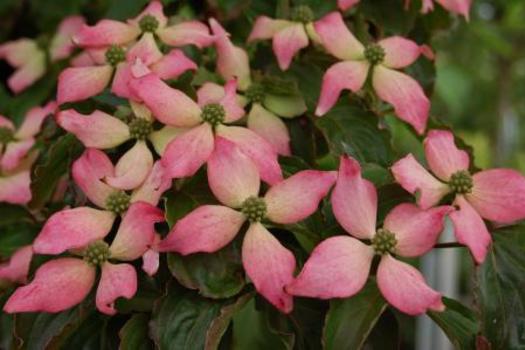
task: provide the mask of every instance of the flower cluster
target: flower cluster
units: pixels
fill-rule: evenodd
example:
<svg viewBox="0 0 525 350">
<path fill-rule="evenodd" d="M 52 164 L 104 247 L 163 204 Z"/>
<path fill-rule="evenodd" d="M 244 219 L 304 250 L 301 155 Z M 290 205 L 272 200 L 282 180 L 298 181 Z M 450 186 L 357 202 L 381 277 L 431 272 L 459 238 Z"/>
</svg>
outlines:
<svg viewBox="0 0 525 350">
<path fill-rule="evenodd" d="M 338 170 L 305 169 L 285 177 L 278 157 L 293 155 L 286 120 L 309 112 L 298 88 L 251 70 L 248 52 L 233 43 L 228 33 L 213 17 L 207 25 L 196 20 L 170 24 L 159 1 L 152 1 L 140 15 L 125 22 L 104 19 L 90 27 L 77 18 L 62 25 L 52 51 L 54 59 L 69 56 L 73 47 L 66 34 L 83 53 L 59 77 L 56 102 L 30 111 L 18 131 L 8 119 L 0 117 L 0 201 L 25 205 L 30 199 L 30 168 L 37 155 L 31 150 L 44 117 L 54 113 L 56 122 L 85 146 L 83 154 L 71 164 L 71 177 L 87 198 L 84 206 L 66 208 L 51 215 L 32 244 L 17 251 L 8 263 L 0 266 L 0 280 L 25 284 L 33 254 L 60 255 L 40 266 L 29 284 L 18 287 L 4 306 L 5 312 L 58 312 L 79 304 L 91 292 L 101 271 L 95 297 L 97 309 L 106 314 L 116 314 L 115 302 L 119 297 L 132 298 L 137 292 L 137 271 L 132 262 L 142 258 L 144 271 L 152 277 L 158 271 L 160 253 L 171 252 L 182 255 L 217 252 L 242 235 L 242 266 L 258 293 L 285 314 L 292 311 L 294 295 L 325 299 L 349 297 L 359 292 L 372 274 L 384 298 L 396 308 L 410 315 L 445 309 L 440 293 L 428 286 L 420 272 L 402 259 L 421 256 L 435 247 L 447 216 L 452 221 L 458 241 L 469 248 L 477 264 L 484 261 L 491 238 L 485 220 L 504 225 L 525 218 L 525 178 L 515 170 L 497 169 L 475 172 L 465 151 L 457 148 L 452 132 L 445 130 L 427 130 L 430 102 L 418 81 L 400 70 L 414 63 L 422 55 L 431 56 L 428 47 L 398 35 L 362 44 L 347 27 L 341 12 L 331 12 L 319 19 L 306 5 L 293 8 L 288 19 L 257 18 L 247 41 L 272 39 L 279 69 L 288 70 L 299 52 L 312 44 L 336 62 L 325 72 L 315 114 L 321 118 L 338 102 L 343 89 L 358 93 L 366 88 L 394 110 L 395 115 L 424 137 L 425 155 L 433 176 L 410 154 L 393 164 L 391 171 L 399 185 L 415 196 L 415 201 L 395 206 L 382 221 L 378 220 L 378 195 L 374 184 L 363 178 L 359 162 L 346 154 L 340 157 Z M 299 271 L 294 253 L 271 232 L 274 227 L 289 227 L 313 215 L 323 201 L 347 235 L 335 235 L 319 243 Z M 177 191 L 177 184 L 205 168 L 208 186 L 218 203 L 202 204 L 174 223 L 167 235 L 161 235 L 156 225 L 165 221 L 161 198 L 166 191 Z M 216 71 L 222 81 L 201 81 L 194 94 L 177 86 L 177 78 L 201 69 L 184 49 L 187 45 L 215 51 Z M 124 102 L 116 108 L 97 109 L 80 113 L 75 103 L 98 95 L 107 89 Z M 469 2 L 437 2 L 466 16 Z M 22 65 L 16 50 L 6 50 L 13 65 Z M 338 1 L 340 9 L 348 9 L 358 1 Z M 283 96 L 276 93 L 272 82 L 288 92 Z M 430 9 L 433 2 L 424 0 L 424 11 Z M 17 92 L 26 83 L 11 83 Z"/>
</svg>

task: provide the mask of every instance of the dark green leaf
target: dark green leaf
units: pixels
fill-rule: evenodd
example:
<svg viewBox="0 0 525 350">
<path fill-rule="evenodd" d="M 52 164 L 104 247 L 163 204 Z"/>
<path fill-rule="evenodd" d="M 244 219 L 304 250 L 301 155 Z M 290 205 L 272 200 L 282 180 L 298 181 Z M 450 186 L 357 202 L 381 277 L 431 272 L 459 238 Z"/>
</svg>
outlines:
<svg viewBox="0 0 525 350">
<path fill-rule="evenodd" d="M 153 349 L 154 345 L 152 341 L 148 338 L 148 328 L 149 318 L 147 314 L 135 314 L 129 319 L 119 333 L 119 336 L 121 340 L 119 349 L 124 350 L 138 350 Z"/>
<path fill-rule="evenodd" d="M 33 218 L 30 212 L 25 208 L 21 206 L 4 203 L 0 203 L 0 226 L 9 225 L 15 223 L 29 222 L 33 222 Z"/>
</svg>

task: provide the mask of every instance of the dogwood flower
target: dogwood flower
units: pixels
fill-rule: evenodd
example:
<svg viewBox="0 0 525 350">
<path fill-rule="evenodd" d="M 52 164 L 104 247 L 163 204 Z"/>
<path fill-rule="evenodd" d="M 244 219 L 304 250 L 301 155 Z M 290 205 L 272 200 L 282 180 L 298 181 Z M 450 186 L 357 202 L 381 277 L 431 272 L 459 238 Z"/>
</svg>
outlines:
<svg viewBox="0 0 525 350">
<path fill-rule="evenodd" d="M 13 75 L 8 79 L 7 83 L 10 89 L 16 94 L 23 91 L 44 76 L 47 67 L 46 60 L 46 50 L 40 47 L 35 39 L 22 38 L 17 40 L 5 43 L 0 46 L 0 59 L 5 59 L 9 64 L 17 69 Z M 49 57 L 51 62 L 55 62 L 62 59 L 68 58 L 72 53 L 73 48 L 71 38 L 79 29 L 84 22 L 83 16 L 71 16 L 65 18 L 59 25 L 58 29 L 51 41 L 49 48 Z"/>
<path fill-rule="evenodd" d="M 443 130 L 431 130 L 425 139 L 424 144 L 425 153 L 430 169 L 435 176 L 431 175 L 424 167 L 419 164 L 411 153 L 395 163 L 392 168 L 392 172 L 397 181 L 404 189 L 413 194 L 417 195 L 417 202 L 423 209 L 428 208 L 436 204 L 446 195 L 450 193 L 454 195 L 454 204 L 459 209 L 450 215 L 458 242 L 466 245 L 477 263 L 483 263 L 491 241 L 491 237 L 483 219 L 503 224 L 507 224 L 525 218 L 525 178 L 517 171 L 510 169 L 490 169 L 471 174 L 469 170 L 470 162 L 467 152 L 458 149 L 455 144 L 453 133 Z"/>
<path fill-rule="evenodd" d="M 110 315 L 117 313 L 114 307 L 115 300 L 120 297 L 130 299 L 135 295 L 137 288 L 137 276 L 134 267 L 127 263 L 117 263 L 132 261 L 142 256 L 147 250 L 155 236 L 154 224 L 165 220 L 161 210 L 146 202 L 134 202 L 124 215 L 115 237 L 110 245 L 103 240 L 111 230 L 113 223 L 113 213 L 101 211 L 87 207 L 63 210 L 52 215 L 46 223 L 34 242 L 33 249 L 36 254 L 55 255 L 70 251 L 74 257 L 63 257 L 46 262 L 37 270 L 34 278 L 28 285 L 20 287 L 13 293 L 4 306 L 4 311 L 9 313 L 26 312 L 60 312 L 76 305 L 86 298 L 95 283 L 97 267 L 101 268 L 101 275 L 96 294 L 96 306 L 100 312 Z M 75 257 L 79 253 L 83 258 Z"/>
<path fill-rule="evenodd" d="M 423 13 L 428 13 L 434 9 L 434 1 L 438 3 L 442 6 L 447 10 L 464 16 L 468 22 L 469 16 L 469 12 L 472 0 L 423 0 L 421 11 Z M 411 0 L 406 0 L 405 5 L 407 8 Z"/>
<path fill-rule="evenodd" d="M 360 0 L 339 0 L 337 1 L 338 7 L 341 11 L 345 11 L 349 9 L 358 3 L 359 3 Z"/>
<path fill-rule="evenodd" d="M 426 284 L 422 275 L 414 267 L 395 258 L 395 256 L 417 257 L 431 250 L 443 228 L 443 219 L 453 208 L 449 206 L 436 207 L 426 211 L 407 203 L 396 206 L 386 217 L 382 227 L 377 228 L 377 193 L 373 184 L 367 180 L 362 178 L 359 163 L 352 158 L 342 157 L 338 177 L 331 199 L 334 214 L 338 222 L 352 236 L 334 236 L 323 241 L 314 249 L 297 278 L 286 287 L 287 292 L 297 296 L 315 297 L 323 299 L 349 297 L 359 292 L 366 283 L 374 256 L 381 256 L 376 276 L 378 287 L 387 301 L 402 312 L 412 315 L 417 315 L 430 310 L 442 311 L 445 307 L 441 300 L 441 295 Z M 370 245 L 364 243 L 358 239 L 370 240 Z"/>
<path fill-rule="evenodd" d="M 11 256 L 7 262 L 0 264 L 0 286 L 14 284 L 12 283 L 22 284 L 26 283 L 33 254 L 33 250 L 31 245 L 26 245 L 16 250 Z"/>
<path fill-rule="evenodd" d="M 321 116 L 331 109 L 337 101 L 342 90 L 348 89 L 354 92 L 361 90 L 370 73 L 373 87 L 378 97 L 393 106 L 398 117 L 413 126 L 418 133 L 422 134 L 426 127 L 430 107 L 430 103 L 419 83 L 409 76 L 396 70 L 412 64 L 420 55 L 422 48 L 411 40 L 396 36 L 383 39 L 376 43 L 364 46 L 356 39 L 346 26 L 340 13 L 334 12 L 327 15 L 318 21 L 314 25 L 322 44 L 328 52 L 343 61 L 332 65 L 326 72 L 323 78 L 321 93 L 315 115 Z"/>
<path fill-rule="evenodd" d="M 35 137 L 39 132 L 43 122 L 46 117 L 54 112 L 56 106 L 56 102 L 50 102 L 43 107 L 35 107 L 29 110 L 21 126 L 16 130 L 12 122 L 5 117 L 0 116 L 0 202 L 8 202 L 14 204 L 26 204 L 31 200 L 30 179 L 30 170 L 33 163 L 36 159 L 37 153 L 31 150 L 35 143 Z"/>
<path fill-rule="evenodd" d="M 214 44 L 217 50 L 217 71 L 225 80 L 238 79 L 238 88 L 246 99 L 242 102 L 251 104 L 247 119 L 247 127 L 271 143 L 279 154 L 287 156 L 291 154 L 289 142 L 290 138 L 288 130 L 285 124 L 279 117 L 292 118 L 302 114 L 306 111 L 306 106 L 302 97 L 296 94 L 278 95 L 269 93 L 262 84 L 253 82 L 247 53 L 244 49 L 234 46 L 230 40 L 229 35 L 216 20 L 210 18 L 210 25 L 213 34 L 216 38 Z M 224 95 L 224 90 L 220 85 L 212 83 L 205 83 L 202 88 L 216 94 L 219 99 Z"/>
<path fill-rule="evenodd" d="M 160 251 L 172 251 L 185 255 L 201 252 L 214 252 L 222 248 L 234 239 L 244 222 L 249 220 L 250 224 L 242 245 L 242 258 L 244 269 L 258 291 L 276 307 L 283 312 L 291 312 L 293 305 L 292 297 L 284 291 L 284 286 L 291 282 L 295 265 L 294 255 L 279 242 L 264 226 L 263 219 L 280 224 L 292 224 L 304 219 L 316 211 L 320 201 L 328 192 L 335 181 L 336 176 L 335 172 L 308 170 L 302 171 L 270 187 L 263 197 L 259 197 L 260 181 L 257 165 L 234 144 L 225 138 L 217 137 L 214 150 L 208 162 L 208 180 L 211 190 L 222 205 L 203 205 L 197 208 L 178 221 L 164 240 L 159 243 Z"/>
<path fill-rule="evenodd" d="M 317 42 L 318 38 L 313 25 L 314 15 L 313 11 L 307 5 L 301 5 L 292 9 L 291 13 L 290 20 L 274 19 L 264 16 L 258 17 L 248 38 L 248 42 L 252 42 L 256 40 L 263 40 L 272 39 L 273 51 L 277 58 L 278 64 L 281 70 L 287 70 L 296 54 L 302 49 L 309 45 L 309 40 Z"/>
<path fill-rule="evenodd" d="M 152 112 L 156 119 L 167 125 L 177 127 L 172 135 L 172 139 L 166 146 L 162 156 L 162 162 L 171 178 L 177 178 L 191 176 L 207 161 L 213 151 L 215 137 L 220 136 L 234 142 L 255 161 L 264 181 L 272 184 L 282 179 L 281 170 L 277 160 L 277 153 L 267 141 L 250 130 L 240 126 L 226 126 L 225 123 L 231 123 L 243 117 L 246 112 L 238 102 L 236 91 L 236 80 L 226 83 L 224 96 L 218 98 L 217 94 L 213 90 L 205 89 L 198 90 L 198 104 L 182 92 L 169 86 L 154 74 L 145 72 L 146 74 L 131 81 L 130 86 L 133 91 Z"/>
</svg>

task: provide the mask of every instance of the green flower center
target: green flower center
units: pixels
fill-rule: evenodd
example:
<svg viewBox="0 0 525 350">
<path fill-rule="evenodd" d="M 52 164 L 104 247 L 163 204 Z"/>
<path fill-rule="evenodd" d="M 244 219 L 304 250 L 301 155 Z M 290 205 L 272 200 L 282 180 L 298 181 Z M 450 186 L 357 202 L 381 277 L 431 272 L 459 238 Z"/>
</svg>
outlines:
<svg viewBox="0 0 525 350">
<path fill-rule="evenodd" d="M 397 239 L 393 233 L 385 229 L 378 229 L 378 230 L 372 240 L 372 246 L 376 254 L 380 255 L 384 255 L 388 253 L 392 253 L 397 244 Z"/>
<path fill-rule="evenodd" d="M 366 59 L 367 60 L 368 60 L 370 64 L 375 65 L 382 63 L 385 57 L 385 51 L 380 45 L 376 44 L 372 44 L 367 46 L 366 46 L 364 54 Z"/>
<path fill-rule="evenodd" d="M 13 131 L 9 128 L 5 127 L 0 127 L 0 144 L 6 144 L 14 140 L 14 135 Z"/>
<path fill-rule="evenodd" d="M 265 92 L 263 86 L 262 86 L 258 84 L 253 84 L 248 87 L 248 88 L 245 93 L 246 98 L 252 103 L 263 103 L 265 96 Z"/>
<path fill-rule="evenodd" d="M 106 200 L 106 205 L 107 209 L 117 214 L 120 214 L 127 210 L 130 204 L 130 196 L 123 191 L 116 191 L 109 195 Z"/>
<path fill-rule="evenodd" d="M 216 126 L 224 121 L 226 113 L 225 109 L 222 105 L 215 103 L 211 103 L 213 104 L 208 104 L 203 107 L 201 117 L 204 121 L 212 125 L 212 126 Z"/>
<path fill-rule="evenodd" d="M 132 119 L 129 125 L 130 136 L 138 140 L 145 140 L 153 130 L 153 125 L 150 121 L 143 118 L 139 118 L 137 117 L 133 119 Z"/>
<path fill-rule="evenodd" d="M 113 66 L 115 66 L 119 63 L 125 61 L 125 50 L 122 48 L 116 45 L 111 45 L 106 51 L 105 56 L 107 63 Z"/>
<path fill-rule="evenodd" d="M 84 253 L 83 259 L 89 264 L 93 266 L 99 266 L 108 260 L 110 256 L 110 251 L 109 246 L 105 241 L 99 240 L 89 244 L 87 248 Z"/>
<path fill-rule="evenodd" d="M 471 192 L 473 187 L 473 181 L 471 176 L 468 171 L 462 170 L 453 174 L 450 179 L 448 184 L 450 188 L 454 193 L 459 194 L 467 194 Z"/>
<path fill-rule="evenodd" d="M 306 23 L 312 22 L 314 19 L 314 14 L 312 10 L 309 6 L 305 5 L 300 5 L 295 7 L 294 7 L 291 12 L 291 20 L 295 22 L 299 22 Z"/>
<path fill-rule="evenodd" d="M 266 215 L 267 209 L 266 203 L 265 203 L 263 198 L 255 197 L 257 196 L 253 196 L 246 199 L 243 203 L 241 207 L 241 211 L 247 218 L 251 222 L 259 222 L 264 219 Z"/>
<path fill-rule="evenodd" d="M 143 33 L 144 32 L 149 32 L 153 33 L 154 32 L 158 29 L 159 25 L 157 18 L 149 14 L 142 17 L 139 22 L 139 26 Z"/>
</svg>

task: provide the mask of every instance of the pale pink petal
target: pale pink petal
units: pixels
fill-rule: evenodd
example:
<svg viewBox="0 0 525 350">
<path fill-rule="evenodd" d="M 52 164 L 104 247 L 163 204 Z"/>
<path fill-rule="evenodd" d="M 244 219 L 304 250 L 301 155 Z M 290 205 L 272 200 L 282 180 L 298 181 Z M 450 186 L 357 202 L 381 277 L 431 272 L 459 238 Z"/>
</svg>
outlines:
<svg viewBox="0 0 525 350">
<path fill-rule="evenodd" d="M 214 252 L 226 246 L 236 236 L 245 220 L 244 214 L 227 207 L 218 205 L 204 205 L 197 208 L 178 221 L 164 240 L 159 243 L 159 251 L 173 251 L 185 255 L 200 252 Z"/>
<path fill-rule="evenodd" d="M 27 245 L 20 248 L 15 251 L 11 256 L 8 261 L 0 265 L 0 281 L 2 280 L 7 281 L 13 283 L 17 283 L 22 284 L 26 283 L 33 254 L 33 250 L 31 245 Z"/>
<path fill-rule="evenodd" d="M 251 32 L 248 38 L 248 42 L 251 42 L 255 40 L 261 40 L 270 39 L 274 37 L 277 33 L 286 28 L 294 25 L 297 23 L 286 20 L 278 19 L 273 19 L 266 16 L 259 16 L 256 20 L 254 24 Z"/>
<path fill-rule="evenodd" d="M 356 92 L 360 90 L 366 81 L 370 65 L 365 61 L 345 61 L 334 64 L 328 69 L 324 75 L 319 99 L 315 114 L 319 116 L 323 115 L 335 105 L 342 91 L 346 89 Z"/>
<path fill-rule="evenodd" d="M 437 177 L 445 181 L 449 180 L 451 175 L 459 171 L 465 170 L 469 170 L 469 157 L 467 152 L 457 148 L 454 141 L 454 136 L 450 131 L 442 130 L 430 130 L 424 141 L 424 146 L 426 158 L 430 168 Z"/>
<path fill-rule="evenodd" d="M 485 224 L 480 216 L 463 196 L 457 196 L 454 204 L 458 206 L 459 210 L 451 213 L 450 217 L 453 223 L 455 235 L 459 243 L 465 244 L 469 249 L 473 257 L 477 264 L 481 264 L 485 258 L 492 240 Z"/>
<path fill-rule="evenodd" d="M 140 33 L 139 28 L 125 23 L 113 20 L 103 19 L 93 26 L 84 25 L 73 37 L 73 41 L 78 45 L 82 47 L 95 47 L 125 44 L 135 39 Z"/>
<path fill-rule="evenodd" d="M 130 138 L 129 129 L 125 123 L 114 117 L 101 111 L 96 110 L 89 115 L 83 115 L 72 109 L 68 109 L 58 113 L 56 118 L 59 125 L 66 130 L 74 134 L 85 146 L 100 149 L 106 149 L 115 147 L 121 144 Z"/>
<path fill-rule="evenodd" d="M 362 289 L 367 280 L 374 255 L 374 250 L 370 247 L 355 239 L 347 236 L 335 236 L 327 239 L 320 243 L 312 252 L 309 258 L 306 262 L 301 272 L 297 277 L 286 289 L 289 293 L 298 296 L 311 297 L 324 299 L 337 298 L 345 298 L 353 296 Z"/>
<path fill-rule="evenodd" d="M 139 187 L 144 181 L 151 171 L 153 164 L 153 157 L 146 143 L 142 141 L 138 141 L 135 145 L 120 158 L 115 167 L 115 171 L 114 176 L 109 176 L 105 178 L 106 182 L 112 187 L 124 190 L 130 190 Z"/>
<path fill-rule="evenodd" d="M 123 261 L 130 261 L 140 258 L 148 249 L 155 239 L 155 231 L 154 224 L 164 221 L 164 213 L 156 207 L 146 202 L 135 202 L 130 205 L 123 218 L 116 235 L 110 247 L 111 258 Z"/>
<path fill-rule="evenodd" d="M 161 161 L 156 161 L 153 166 L 148 176 L 142 185 L 132 193 L 131 198 L 131 203 L 141 201 L 149 203 L 153 205 L 157 205 L 159 201 L 161 196 L 165 191 L 171 187 L 171 178 L 167 176 L 164 166 L 161 163 Z"/>
<path fill-rule="evenodd" d="M 245 115 L 245 111 L 243 107 L 239 102 L 238 94 L 236 93 L 237 89 L 237 83 L 235 79 L 228 81 L 224 87 L 225 94 L 219 102 L 220 105 L 223 106 L 226 116 L 225 114 L 224 122 L 229 123 L 236 121 L 241 118 Z"/>
<path fill-rule="evenodd" d="M 60 24 L 54 37 L 52 38 L 49 49 L 51 61 L 55 61 L 67 58 L 71 55 L 75 47 L 72 38 L 82 27 L 85 23 L 84 17 L 80 16 L 70 16 L 63 19 Z"/>
<path fill-rule="evenodd" d="M 377 201 L 377 191 L 372 183 L 361 176 L 361 168 L 358 162 L 354 159 L 350 157 L 341 157 L 338 179 L 331 197 L 332 209 L 337 220 L 347 232 L 356 237 L 363 239 L 369 239 L 373 237 L 376 231 Z"/>
<path fill-rule="evenodd" d="M 161 156 L 163 155 L 168 144 L 176 138 L 192 128 L 180 128 L 168 126 L 164 126 L 164 127 L 156 131 L 154 131 L 149 135 L 149 139 L 153 145 L 157 154 Z"/>
<path fill-rule="evenodd" d="M 82 302 L 88 295 L 95 281 L 96 270 L 81 259 L 73 258 L 62 258 L 45 262 L 36 272 L 35 277 L 31 283 L 25 286 L 18 288 L 11 296 L 4 306 L 4 311 L 8 313 L 29 312 L 47 312 L 56 313 L 70 308 Z"/>
<path fill-rule="evenodd" d="M 259 104 L 257 103 L 252 106 L 247 119 L 247 124 L 248 128 L 256 133 L 263 138 L 274 147 L 275 150 L 278 154 L 286 156 L 291 156 L 290 143 L 290 136 L 285 123 L 273 113 L 267 110 Z"/>
<path fill-rule="evenodd" d="M 108 48 L 109 47 L 106 46 L 102 47 L 93 47 L 85 48 L 85 52 L 89 52 L 88 53 L 95 65 L 99 66 L 100 65 L 107 65 L 106 53 L 107 53 Z"/>
<path fill-rule="evenodd" d="M 10 171 L 18 167 L 23 159 L 28 153 L 34 145 L 35 140 L 31 138 L 21 141 L 9 142 L 5 148 L 4 153 L 1 159 L 0 165 L 0 169 L 6 171 Z"/>
<path fill-rule="evenodd" d="M 70 249 L 83 248 L 93 241 L 104 238 L 110 231 L 114 221 L 115 215 L 109 211 L 99 210 L 87 207 L 79 207 L 71 209 L 66 209 L 53 214 L 46 222 L 33 244 L 33 249 L 36 254 L 51 254 L 55 255 L 60 254 Z"/>
<path fill-rule="evenodd" d="M 96 63 L 91 56 L 88 51 L 83 51 L 77 55 L 70 60 L 70 66 L 75 67 L 83 67 L 92 66 L 96 64 Z"/>
<path fill-rule="evenodd" d="M 444 220 L 445 216 L 455 209 L 451 206 L 442 206 L 436 207 L 426 210 L 424 210 L 413 204 L 409 203 L 404 203 L 395 207 L 386 217 L 383 225 L 385 229 L 395 234 L 397 240 L 397 244 L 395 250 L 396 254 L 407 257 L 413 257 L 420 256 L 431 250 L 436 243 L 440 234 L 443 230 Z"/>
<path fill-rule="evenodd" d="M 344 22 L 342 15 L 338 12 L 332 12 L 322 18 L 314 23 L 315 29 L 320 39 L 322 44 L 329 53 L 342 60 L 352 60 L 364 58 L 364 47 L 354 36 L 349 30 Z"/>
<path fill-rule="evenodd" d="M 282 312 L 287 313 L 291 312 L 293 307 L 293 297 L 285 291 L 285 287 L 293 281 L 293 275 L 296 264 L 294 255 L 287 249 L 263 226 L 259 223 L 253 223 L 248 230 L 244 239 L 242 249 L 242 259 L 244 268 L 248 276 L 254 285 L 257 291 L 278 309 Z"/>
<path fill-rule="evenodd" d="M 162 158 L 162 163 L 165 168 L 167 173 L 170 178 L 177 178 L 193 176 L 197 171 L 209 158 L 214 148 L 214 138 L 211 126 L 207 122 L 191 129 L 177 137 L 167 146 Z"/>
<path fill-rule="evenodd" d="M 179 77 L 182 74 L 189 70 L 196 71 L 198 67 L 191 59 L 186 56 L 182 50 L 174 49 L 162 57 L 159 61 L 150 66 L 151 71 L 155 73 L 158 77 L 164 80 L 175 79 Z"/>
<path fill-rule="evenodd" d="M 277 159 L 278 155 L 271 144 L 270 144 L 260 136 L 248 129 L 243 127 L 239 127 L 219 125 L 216 130 L 216 134 L 233 142 L 246 154 L 254 161 L 258 168 L 262 180 L 271 185 L 276 183 L 282 180 L 282 172 Z"/>
<path fill-rule="evenodd" d="M 160 255 L 158 251 L 152 249 L 148 249 L 144 254 L 142 258 L 143 258 L 143 262 L 142 267 L 143 271 L 147 273 L 150 277 L 156 274 L 159 268 L 159 255 Z"/>
<path fill-rule="evenodd" d="M 109 315 L 113 315 L 117 312 L 113 305 L 120 296 L 130 300 L 135 294 L 137 290 L 137 275 L 134 267 L 129 264 L 112 264 L 108 262 L 105 262 L 101 269 L 102 271 L 100 280 L 96 295 L 96 305 L 98 310 L 103 313 Z"/>
<path fill-rule="evenodd" d="M 338 0 L 338 6 L 340 10 L 345 11 L 349 9 L 358 3 L 359 3 L 360 0 Z"/>
<path fill-rule="evenodd" d="M 16 94 L 21 92 L 30 86 L 39 79 L 44 76 L 46 69 L 45 54 L 43 51 L 39 51 L 32 56 L 30 61 L 16 70 L 14 74 L 9 77 L 7 84 L 12 91 Z"/>
<path fill-rule="evenodd" d="M 388 103 L 394 106 L 395 112 L 398 118 L 410 124 L 419 134 L 423 134 L 426 128 L 430 107 L 430 102 L 418 82 L 406 74 L 379 65 L 374 68 L 372 82 L 373 86 L 379 98 Z"/>
<path fill-rule="evenodd" d="M 188 45 L 194 45 L 200 48 L 210 46 L 214 41 L 214 36 L 210 35 L 208 27 L 204 24 L 198 21 L 189 21 L 180 23 L 158 30 L 156 34 L 157 34 L 163 43 L 177 47 Z"/>
<path fill-rule="evenodd" d="M 439 181 L 433 176 L 416 160 L 412 154 L 409 154 L 398 161 L 392 166 L 391 170 L 397 182 L 407 191 L 416 196 L 417 202 L 423 209 L 427 209 L 437 204 L 450 190 L 447 185 Z"/>
<path fill-rule="evenodd" d="M 217 103 L 225 97 L 225 87 L 216 83 L 210 82 L 205 82 L 197 91 L 197 99 L 198 103 L 201 108 L 208 104 Z"/>
<path fill-rule="evenodd" d="M 249 63 L 249 58 L 245 50 L 239 47 L 234 46 L 229 38 L 229 34 L 224 29 L 214 18 L 209 20 L 212 31 L 215 38 L 214 44 L 217 51 L 217 72 L 227 81 L 234 79 L 238 81 L 240 90 L 244 90 L 247 89 L 251 83 L 251 75 Z"/>
<path fill-rule="evenodd" d="M 32 137 L 39 133 L 43 122 L 46 117 L 54 113 L 57 106 L 55 102 L 51 101 L 43 107 L 34 107 L 30 109 L 27 113 L 25 118 L 22 124 L 16 133 L 16 137 L 23 139 L 27 138 Z"/>
<path fill-rule="evenodd" d="M 143 63 L 148 66 L 159 61 L 163 56 L 156 43 L 154 37 L 152 33 L 144 33 L 139 41 L 134 44 L 126 53 L 126 58 L 128 62 L 135 62 L 139 57 Z"/>
<path fill-rule="evenodd" d="M 57 101 L 60 105 L 66 102 L 74 102 L 83 100 L 101 93 L 104 89 L 109 84 L 113 70 L 113 67 L 109 65 L 105 65 L 101 66 L 81 67 L 73 67 L 67 68 L 61 72 L 58 80 L 57 95 Z"/>
<path fill-rule="evenodd" d="M 164 15 L 162 3 L 159 1 L 154 0 L 149 2 L 148 6 L 135 18 L 131 20 L 128 20 L 128 23 L 138 26 L 140 21 L 144 16 L 149 15 L 155 17 L 159 23 L 160 28 L 165 27 L 169 19 Z"/>
<path fill-rule="evenodd" d="M 434 9 L 434 5 L 433 0 L 423 0 L 422 3 L 423 1 L 421 12 L 424 13 L 428 13 L 428 12 L 433 10 Z M 410 0 L 406 0 L 408 1 Z"/>
<path fill-rule="evenodd" d="M 385 51 L 385 56 L 382 64 L 390 68 L 403 68 L 415 62 L 422 52 L 418 44 L 411 40 L 398 36 L 393 36 L 379 41 L 378 43 Z"/>
<path fill-rule="evenodd" d="M 94 149 L 86 149 L 84 153 L 72 164 L 72 175 L 75 182 L 88 198 L 91 202 L 102 208 L 105 208 L 108 196 L 116 190 L 108 185 L 103 181 L 105 178 L 114 174 L 114 168 L 109 158 L 104 152 Z"/>
<path fill-rule="evenodd" d="M 328 193 L 335 182 L 338 174 L 334 172 L 311 170 L 305 170 L 299 172 L 284 180 L 272 186 L 264 196 L 267 207 L 267 218 L 276 223 L 287 224 L 295 223 L 308 217 L 316 211 L 320 202 Z"/>
<path fill-rule="evenodd" d="M 0 116 L 0 127 L 5 127 L 13 131 L 15 130 L 15 127 L 12 121 L 9 119 L 1 115 Z"/>
<path fill-rule="evenodd" d="M 129 63 L 125 62 L 120 62 L 116 67 L 114 76 L 112 81 L 111 88 L 111 92 L 116 95 L 120 97 L 135 100 L 137 101 L 141 99 L 133 93 L 135 92 L 130 89 L 129 84 L 130 81 L 135 78 L 132 73 L 132 67 Z"/>
<path fill-rule="evenodd" d="M 500 223 L 510 223 L 525 218 L 525 178 L 517 171 L 510 169 L 492 169 L 479 172 L 473 175 L 473 188 L 471 193 L 466 195 L 467 200 L 483 218 Z"/>
<path fill-rule="evenodd" d="M 153 73 L 152 73 L 130 81 L 130 87 L 133 91 L 144 103 L 152 112 L 156 119 L 163 123 L 174 126 L 183 127 L 195 126 L 202 121 L 201 116 L 201 110 L 197 104 L 190 98 L 182 92 L 169 86 Z"/>
<path fill-rule="evenodd" d="M 26 170 L 27 171 L 22 171 L 12 174 L 4 176 L 0 176 L 0 202 L 5 202 L 13 204 L 27 204 L 31 200 L 32 196 L 30 185 L 31 179 L 30 171 Z"/>
<path fill-rule="evenodd" d="M 260 186 L 260 179 L 257 167 L 251 159 L 246 155 L 232 142 L 220 137 L 216 137 L 215 144 L 215 148 L 208 161 L 207 168 L 209 186 L 217 199 L 222 203 L 233 208 L 239 208 L 245 200 L 249 197 L 258 195 Z"/>
<path fill-rule="evenodd" d="M 428 45 L 424 44 L 425 45 L 421 45 L 419 49 L 420 49 L 420 53 L 428 59 L 430 60 L 434 60 L 435 58 L 435 53 L 432 48 Z"/>
<path fill-rule="evenodd" d="M 452 12 L 454 12 L 464 16 L 468 22 L 469 18 L 469 12 L 472 1 L 473 0 L 435 0 L 440 4 L 446 9 Z"/>
<path fill-rule="evenodd" d="M 28 63 L 40 50 L 35 40 L 24 38 L 4 43 L 0 47 L 0 58 L 5 60 L 12 66 L 17 68 L 22 66 Z"/>
<path fill-rule="evenodd" d="M 395 259 L 388 254 L 382 257 L 377 273 L 377 281 L 379 289 L 387 301 L 396 308 L 405 313 L 413 316 L 425 313 L 427 310 L 442 311 L 446 308 L 441 299 L 441 294 L 428 286 L 420 272 L 415 268 L 405 263 Z"/>
<path fill-rule="evenodd" d="M 287 70 L 289 67 L 295 55 L 303 48 L 307 47 L 309 42 L 308 37 L 303 24 L 302 23 L 298 23 L 291 26 L 287 27 L 276 33 L 273 39 L 273 50 L 277 58 L 279 66 L 281 70 Z"/>
</svg>

